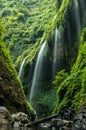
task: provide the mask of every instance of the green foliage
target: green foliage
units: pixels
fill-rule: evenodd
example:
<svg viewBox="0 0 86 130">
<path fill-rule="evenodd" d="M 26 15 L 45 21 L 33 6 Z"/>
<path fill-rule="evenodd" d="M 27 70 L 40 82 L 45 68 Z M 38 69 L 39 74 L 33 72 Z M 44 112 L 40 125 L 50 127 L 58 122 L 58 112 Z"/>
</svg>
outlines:
<svg viewBox="0 0 86 130">
<path fill-rule="evenodd" d="M 21 1 L 9 1 L 3 0 L 1 4 L 2 4 L 2 8 L 0 12 L 1 15 L 4 23 L 4 25 L 7 31 L 5 35 L 5 41 L 8 47 L 10 48 L 11 54 L 13 56 L 13 60 L 15 63 L 16 59 L 17 58 L 21 56 L 19 55 L 22 55 L 24 50 L 28 50 L 30 46 L 28 45 L 32 44 L 34 45 L 38 40 L 42 38 L 43 34 L 46 30 L 50 28 L 51 27 L 49 27 L 52 21 L 52 19 L 56 10 L 55 5 L 55 3 L 53 3 L 53 0 L 48 1 L 48 0 L 43 1 L 41 0 Z M 51 5 L 52 3 L 52 7 Z M 33 51 L 34 53 L 34 50 Z"/>
<path fill-rule="evenodd" d="M 60 28 L 61 26 L 63 29 L 66 23 L 68 10 L 70 6 L 70 2 L 71 4 L 70 0 L 63 0 L 63 1 L 57 13 L 57 27 Z"/>
<path fill-rule="evenodd" d="M 56 106 L 55 111 L 61 110 L 65 105 L 71 104 L 71 107 L 72 105 L 75 109 L 76 110 L 78 109 L 83 102 L 84 98 L 83 100 L 83 95 L 86 94 L 86 28 L 84 28 L 81 36 L 81 42 L 79 50 L 78 55 L 76 62 L 73 67 L 71 71 L 70 77 L 69 75 L 58 87 L 56 84 L 57 88 L 57 99 L 58 101 Z M 57 80 L 58 82 L 58 79 Z"/>
<path fill-rule="evenodd" d="M 68 74 L 69 73 L 65 72 L 65 70 L 62 70 L 56 74 L 55 79 L 53 83 L 55 86 L 59 86 L 68 76 Z"/>
<path fill-rule="evenodd" d="M 37 105 L 39 109 L 38 113 L 40 113 L 40 115 L 38 115 L 42 117 L 49 116 L 51 114 L 55 106 L 56 102 L 56 90 L 53 88 L 49 88 L 49 86 L 45 86 L 47 87 L 45 88 L 49 90 L 47 91 L 43 89 L 43 91 L 39 92 L 39 96 L 37 95 L 39 98 L 38 103 L 37 101 Z"/>
<path fill-rule="evenodd" d="M 32 107 L 28 101 L 26 100 L 25 99 L 25 103 L 28 108 L 30 115 L 32 115 L 30 114 L 34 115 L 34 111 Z"/>
<path fill-rule="evenodd" d="M 34 45 L 32 44 L 29 45 L 28 49 L 24 51 L 22 55 L 20 55 L 16 61 L 16 67 L 17 69 L 20 65 L 22 61 L 25 57 L 26 56 L 27 56 L 27 60 L 25 66 L 31 62 L 37 54 L 40 48 L 42 43 L 43 43 L 44 38 L 40 40 L 39 38 L 36 43 Z"/>
<path fill-rule="evenodd" d="M 19 82 L 21 87 L 22 87 L 21 83 L 19 79 L 16 71 L 13 64 L 12 63 L 11 56 L 10 58 L 10 53 L 8 49 L 6 49 L 5 44 L 4 45 L 3 41 L 0 40 L 0 58 L 4 63 L 8 69 L 12 77 L 15 77 L 18 82 Z"/>
<path fill-rule="evenodd" d="M 0 42 L 4 41 L 3 40 L 5 31 L 2 26 L 2 21 L 0 19 Z"/>
<path fill-rule="evenodd" d="M 53 0 L 47 1 L 49 0 L 41 1 L 43 0 L 33 1 L 31 0 L 30 2 L 28 1 L 9 1 L 7 4 L 6 0 L 3 1 L 5 2 L 2 2 L 3 7 L 1 11 L 1 16 L 5 10 L 8 12 L 10 11 L 10 15 L 3 15 L 2 20 L 3 18 L 4 24 L 4 25 L 7 30 L 5 37 L 5 41 L 7 45 L 10 49 L 12 57 L 13 57 L 13 61 L 17 63 L 16 64 L 17 68 L 19 68 L 20 63 L 24 58 L 25 55 L 26 57 L 26 53 L 29 54 L 29 57 L 28 58 L 30 62 L 35 56 L 40 47 L 41 38 L 45 36 L 45 40 L 46 38 L 48 42 L 49 41 L 52 39 L 53 35 L 54 28 L 59 24 L 64 26 L 61 28 L 64 28 L 67 12 L 69 5 L 69 0 L 67 0 L 67 2 L 64 0 L 61 5 L 61 1 L 55 1 L 54 3 Z M 39 40 L 39 47 L 35 45 Z M 58 9 L 57 9 L 56 4 L 56 2 L 58 3 L 59 7 Z M 33 46 L 33 49 L 30 49 L 30 45 L 31 46 Z M 17 57 L 19 59 L 16 61 Z M 28 50 L 31 50 L 31 53 L 30 51 Z M 51 5 L 52 3 L 52 7 Z M 56 9 L 57 11 L 56 13 Z M 30 52 L 30 54 L 28 53 Z"/>
<path fill-rule="evenodd" d="M 52 22 L 49 27 L 46 31 L 46 36 L 48 41 L 51 41 L 53 37 L 54 31 L 54 30 L 56 27 L 60 30 L 62 34 L 60 35 L 62 35 L 66 26 L 68 18 L 68 12 L 71 5 L 71 1 L 69 0 L 63 0 L 62 2 L 58 0 L 57 0 L 57 4 L 55 3 L 58 7 L 56 8 L 56 12 L 54 14 L 54 19 L 53 17 Z"/>
<path fill-rule="evenodd" d="M 3 10 L 2 15 L 2 17 L 9 16 L 10 14 L 10 10 Z"/>
<path fill-rule="evenodd" d="M 9 108 L 9 110 L 13 112 L 14 111 L 19 111 L 15 109 L 18 107 L 14 105 L 17 104 L 18 104 L 20 108 L 21 105 L 21 110 L 25 111 L 24 108 L 26 109 L 28 110 L 26 110 L 29 115 L 34 114 L 33 109 L 30 104 L 26 101 L 26 97 L 25 97 L 22 85 L 19 79 L 16 71 L 13 64 L 12 63 L 12 62 L 9 50 L 6 47 L 3 41 L 3 29 L 1 21 L 0 24 L 1 22 L 0 27 L 0 34 L 1 32 L 0 39 L 0 63 L 2 63 L 1 70 L 4 66 L 4 69 L 0 71 L 0 72 L 3 71 L 3 80 L 0 82 L 4 82 L 0 84 L 3 84 L 0 87 L 3 87 L 3 91 L 2 94 L 4 98 L 3 100 L 5 100 L 6 97 L 4 97 L 6 93 L 9 96 L 8 101 L 6 98 L 5 104 L 2 105 L 7 106 L 5 107 Z M 12 91 L 11 93 L 7 92 L 9 91 L 12 86 Z M 10 98 L 14 104 L 12 105 L 9 104 L 11 103 Z M 8 77 L 6 77 L 6 80 L 5 78 L 4 72 L 7 76 L 8 75 Z M 17 93 L 18 92 L 19 99 L 18 100 Z M 13 95 L 13 99 L 11 98 Z M 6 84 L 5 83 L 5 79 L 6 81 Z M 3 86 L 5 85 L 6 85 L 7 86 Z M 5 72 L 4 71 L 5 69 Z"/>
<path fill-rule="evenodd" d="M 86 27 L 85 27 L 82 33 L 81 38 L 81 42 L 83 45 L 86 40 Z"/>
</svg>

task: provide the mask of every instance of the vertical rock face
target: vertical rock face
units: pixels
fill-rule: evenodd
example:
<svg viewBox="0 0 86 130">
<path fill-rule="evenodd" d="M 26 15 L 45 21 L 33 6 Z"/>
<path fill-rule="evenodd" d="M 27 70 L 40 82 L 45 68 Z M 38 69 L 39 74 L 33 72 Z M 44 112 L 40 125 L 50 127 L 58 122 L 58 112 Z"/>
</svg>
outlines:
<svg viewBox="0 0 86 130">
<path fill-rule="evenodd" d="M 3 61 L 0 61 L 0 105 L 3 106 L 7 107 L 10 112 L 12 113 L 20 111 L 22 111 L 29 114 L 30 112 L 30 107 L 27 105 L 23 90 L 22 89 L 19 83 L 16 79 L 16 78 L 12 76 L 12 75 L 6 66 Z"/>
<path fill-rule="evenodd" d="M 29 115 L 30 115 L 34 112 L 33 111 L 30 105 L 26 100 L 23 90 L 21 83 L 18 78 L 17 72 L 16 71 L 12 63 L 11 58 L 9 52 L 6 48 L 3 42 L 3 40 L 0 36 L 0 106 L 4 106 L 11 112 L 9 113 L 13 113 L 21 111 L 27 113 Z"/>
</svg>

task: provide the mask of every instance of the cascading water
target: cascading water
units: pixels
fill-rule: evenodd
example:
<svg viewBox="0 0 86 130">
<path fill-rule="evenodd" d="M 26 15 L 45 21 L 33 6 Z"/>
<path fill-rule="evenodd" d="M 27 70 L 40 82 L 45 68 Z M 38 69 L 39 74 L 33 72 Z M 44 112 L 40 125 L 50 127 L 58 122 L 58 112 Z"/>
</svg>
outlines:
<svg viewBox="0 0 86 130">
<path fill-rule="evenodd" d="M 36 63 L 33 77 L 31 89 L 30 94 L 29 100 L 32 106 L 35 108 L 35 101 L 33 99 L 35 94 L 36 95 L 37 94 L 37 90 L 40 88 L 38 88 L 40 77 L 41 76 L 43 76 L 41 74 L 43 62 L 43 58 L 46 46 L 46 41 L 45 41 L 42 46 L 38 54 L 38 57 Z"/>
<path fill-rule="evenodd" d="M 57 49 L 58 39 L 57 41 L 58 37 L 58 33 L 59 35 L 58 30 L 56 27 L 55 32 L 55 39 L 54 46 L 53 59 L 53 78 L 54 76 L 56 71 L 56 67 L 57 55 Z"/>
<path fill-rule="evenodd" d="M 65 61 L 64 56 L 64 49 L 63 40 L 61 32 L 61 30 L 58 30 L 56 27 L 55 32 L 55 37 L 54 44 L 53 57 L 53 79 L 56 73 L 57 72 L 62 69 L 64 68 L 64 59 Z"/>
<path fill-rule="evenodd" d="M 85 12 L 86 6 L 86 1 L 85 3 L 86 0 L 81 0 L 79 1 L 80 13 L 80 17 L 81 15 L 80 19 L 81 17 L 82 27 L 83 27 L 85 23 L 86 19 L 85 21 L 86 15 L 86 10 Z"/>
<path fill-rule="evenodd" d="M 81 28 L 80 17 L 79 8 L 79 4 L 77 0 L 73 0 L 74 6 L 74 10 L 75 18 L 76 26 L 78 33 L 79 38 L 80 36 Z"/>
<path fill-rule="evenodd" d="M 82 11 L 82 15 L 85 11 L 85 4 L 84 0 L 80 0 L 81 9 Z"/>
<path fill-rule="evenodd" d="M 22 62 L 19 70 L 19 74 L 18 75 L 20 79 L 22 78 L 22 74 L 24 67 L 25 62 L 27 58 L 27 55 Z"/>
</svg>

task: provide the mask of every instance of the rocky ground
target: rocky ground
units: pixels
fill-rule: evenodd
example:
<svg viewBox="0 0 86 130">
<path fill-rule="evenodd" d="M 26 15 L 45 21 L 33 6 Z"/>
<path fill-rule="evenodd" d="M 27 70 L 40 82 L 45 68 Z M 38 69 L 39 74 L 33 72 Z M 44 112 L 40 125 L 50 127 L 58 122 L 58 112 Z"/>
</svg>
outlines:
<svg viewBox="0 0 86 130">
<path fill-rule="evenodd" d="M 19 112 L 15 114 L 13 114 L 11 115 L 7 109 L 8 108 L 2 107 L 0 107 L 0 126 L 10 126 L 10 124 L 13 128 L 14 127 L 27 126 L 30 121 L 27 114 L 23 113 L 24 112 Z"/>
<path fill-rule="evenodd" d="M 61 127 L 62 129 L 61 130 L 82 130 L 86 130 L 86 111 L 85 102 L 84 105 L 81 106 L 77 113 L 75 113 L 72 107 L 67 107 L 63 109 L 60 113 L 60 118 L 64 119 L 68 121 L 73 121 L 68 123 L 70 124 L 67 125 L 67 128 L 65 124 L 65 126 L 63 126 L 63 129 L 62 126 Z"/>
<path fill-rule="evenodd" d="M 82 109 L 79 111 L 77 112 L 79 113 L 74 114 L 73 109 L 69 107 L 70 108 L 66 108 L 60 113 L 58 118 L 52 118 L 50 122 L 50 126 L 49 124 L 48 127 L 52 127 L 53 130 L 57 130 L 55 129 L 62 130 L 86 130 L 86 109 Z M 19 127 L 23 126 L 24 127 L 28 127 L 28 125 L 29 125 L 31 121 L 29 120 L 28 115 L 22 112 L 17 112 L 19 113 L 13 114 L 11 115 L 7 109 L 8 108 L 6 108 L 2 106 L 1 108 L 0 106 L 0 126 L 6 126 Z M 42 126 L 44 125 L 39 125 Z"/>
<path fill-rule="evenodd" d="M 86 109 L 84 109 L 80 110 L 74 117 L 73 124 L 73 130 L 86 130 Z"/>
</svg>

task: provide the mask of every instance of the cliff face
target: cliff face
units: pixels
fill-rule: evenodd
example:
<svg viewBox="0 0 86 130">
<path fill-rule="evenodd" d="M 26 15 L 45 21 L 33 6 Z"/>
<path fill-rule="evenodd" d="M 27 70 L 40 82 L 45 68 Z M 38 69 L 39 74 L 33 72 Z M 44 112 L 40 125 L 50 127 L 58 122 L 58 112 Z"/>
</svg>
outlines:
<svg viewBox="0 0 86 130">
<path fill-rule="evenodd" d="M 68 75 L 66 72 L 58 73 L 56 77 L 55 78 L 54 84 L 57 86 L 57 97 L 58 101 L 57 99 L 56 111 L 60 110 L 66 106 L 71 106 L 77 111 L 80 107 L 80 106 L 84 105 L 84 109 L 86 105 L 85 101 L 86 95 L 86 28 L 84 28 L 81 36 L 80 45 L 78 54 L 77 59 L 74 65 L 71 70 L 70 74 Z M 59 81 L 61 80 L 62 82 Z"/>
<path fill-rule="evenodd" d="M 24 111 L 22 112 L 30 113 L 30 108 L 27 106 L 26 101 L 23 90 L 22 90 L 20 85 L 19 83 L 15 78 L 15 76 L 12 77 L 11 73 L 10 72 L 6 66 L 3 61 L 0 60 L 0 104 L 1 106 L 5 106 L 9 109 L 11 113 L 19 111 Z"/>
<path fill-rule="evenodd" d="M 0 29 L 1 33 L 0 38 L 0 106 L 4 106 L 8 108 L 11 113 L 21 111 L 25 112 L 30 115 L 32 112 L 33 111 L 31 107 L 27 101 L 26 100 L 23 90 L 22 86 L 18 78 L 17 73 L 11 61 L 11 59 L 8 49 L 6 49 L 5 44 L 3 42 L 3 31 L 2 26 L 0 25 Z M 1 25 L 3 23 L 0 22 Z"/>
</svg>

